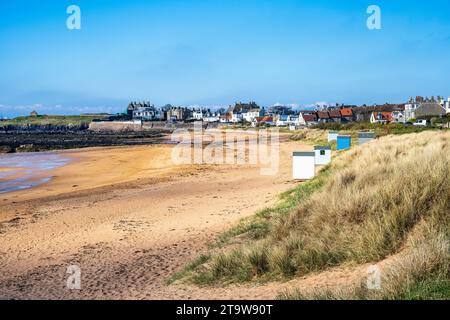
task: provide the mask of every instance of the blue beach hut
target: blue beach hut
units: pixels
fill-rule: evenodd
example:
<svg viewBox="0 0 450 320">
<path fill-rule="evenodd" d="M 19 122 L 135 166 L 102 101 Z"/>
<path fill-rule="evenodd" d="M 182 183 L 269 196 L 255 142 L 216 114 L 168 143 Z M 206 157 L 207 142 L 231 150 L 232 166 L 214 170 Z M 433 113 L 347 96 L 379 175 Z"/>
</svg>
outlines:
<svg viewBox="0 0 450 320">
<path fill-rule="evenodd" d="M 347 135 L 339 135 L 337 138 L 337 150 L 343 150 L 350 149 L 351 145 L 351 136 Z"/>
</svg>

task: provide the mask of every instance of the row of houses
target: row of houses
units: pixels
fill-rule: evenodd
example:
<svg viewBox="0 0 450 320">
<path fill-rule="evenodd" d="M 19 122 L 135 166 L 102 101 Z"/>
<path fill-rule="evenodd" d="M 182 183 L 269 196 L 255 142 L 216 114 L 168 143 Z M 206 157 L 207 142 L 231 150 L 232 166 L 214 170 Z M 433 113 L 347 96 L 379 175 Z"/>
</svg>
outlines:
<svg viewBox="0 0 450 320">
<path fill-rule="evenodd" d="M 128 118 L 138 121 L 178 121 L 199 120 L 211 122 L 218 122 L 219 120 L 220 112 L 202 108 L 191 108 L 167 105 L 160 108 L 157 108 L 149 102 L 131 102 L 127 108 L 127 114 Z"/>
<path fill-rule="evenodd" d="M 233 106 L 229 106 L 228 110 L 220 110 L 214 111 L 204 108 L 192 108 L 167 105 L 161 108 L 157 108 L 149 102 L 131 102 L 127 108 L 127 116 L 131 119 L 138 121 L 196 121 L 213 122 L 230 123 L 247 122 L 249 123 L 256 122 L 273 124 L 273 115 L 272 111 L 267 112 L 264 108 L 259 107 L 255 102 L 245 103 L 239 102 Z"/>
<path fill-rule="evenodd" d="M 406 123 L 415 119 L 431 117 L 443 117 L 450 113 L 450 98 L 446 99 L 440 97 L 436 98 L 424 98 L 419 96 L 414 99 L 411 98 L 407 104 L 389 104 L 370 106 L 358 106 L 347 107 L 343 106 L 325 109 L 318 111 L 300 111 L 299 116 L 299 125 L 313 125 L 323 123 L 335 122 L 339 123 L 357 121 L 355 122 L 388 123 Z"/>
<path fill-rule="evenodd" d="M 372 112 L 370 120 L 371 123 L 389 123 L 393 122 L 398 123 L 405 123 L 414 119 L 417 119 L 431 117 L 435 117 L 439 118 L 445 116 L 450 113 L 450 97 L 446 100 L 440 96 L 436 99 L 433 97 L 429 99 L 418 96 L 415 99 L 411 98 L 408 103 L 405 104 L 400 108 L 390 111 L 386 111 Z"/>
<path fill-rule="evenodd" d="M 149 102 L 133 102 L 128 105 L 127 112 L 128 117 L 138 121 L 193 121 L 216 122 L 227 124 L 248 123 L 257 126 L 263 124 L 274 126 L 307 126 L 325 123 L 343 123 L 357 121 L 364 121 L 374 123 L 405 123 L 413 119 L 424 117 L 442 117 L 450 112 L 450 97 L 446 100 L 441 97 L 424 98 L 417 95 L 416 99 L 411 98 L 406 104 L 389 104 L 369 106 L 359 106 L 337 105 L 333 107 L 324 107 L 311 110 L 294 111 L 291 107 L 283 106 L 273 106 L 266 109 L 257 105 L 253 100 L 247 103 L 238 102 L 226 109 L 221 109 L 214 111 L 204 108 L 191 108 L 168 105 L 158 108 Z"/>
</svg>

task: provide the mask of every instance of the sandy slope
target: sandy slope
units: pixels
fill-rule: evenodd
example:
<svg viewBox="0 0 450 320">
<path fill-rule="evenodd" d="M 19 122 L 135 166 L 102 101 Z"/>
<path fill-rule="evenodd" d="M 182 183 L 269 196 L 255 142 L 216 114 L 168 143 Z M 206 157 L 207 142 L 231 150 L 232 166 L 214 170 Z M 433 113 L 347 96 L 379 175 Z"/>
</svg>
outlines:
<svg viewBox="0 0 450 320">
<path fill-rule="evenodd" d="M 273 297 L 278 287 L 266 291 L 239 289 L 240 295 L 226 291 L 205 290 L 192 287 L 165 286 L 164 282 L 170 274 L 199 254 L 216 235 L 246 216 L 273 203 L 278 193 L 292 187 L 290 155 L 292 151 L 309 150 L 313 147 L 285 141 L 281 146 L 279 174 L 272 176 L 262 176 L 256 166 L 173 166 L 170 158 L 171 146 L 149 146 L 79 150 L 64 153 L 75 159 L 72 163 L 55 171 L 55 178 L 49 183 L 31 190 L 12 193 L 1 197 L 0 226 L 0 298 L 107 298 L 139 299 L 204 298 L 240 298 Z M 66 267 L 73 264 L 80 265 L 82 274 L 82 291 L 67 290 L 66 285 Z"/>
</svg>

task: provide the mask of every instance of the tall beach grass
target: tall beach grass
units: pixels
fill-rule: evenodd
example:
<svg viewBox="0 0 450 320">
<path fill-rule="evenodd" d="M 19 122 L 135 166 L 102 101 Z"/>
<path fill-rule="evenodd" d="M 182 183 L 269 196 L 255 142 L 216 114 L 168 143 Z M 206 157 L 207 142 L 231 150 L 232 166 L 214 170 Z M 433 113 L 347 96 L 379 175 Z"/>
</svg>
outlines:
<svg viewBox="0 0 450 320">
<path fill-rule="evenodd" d="M 386 286 L 375 294 L 357 286 L 349 292 L 329 291 L 318 292 L 314 298 L 422 298 L 427 295 L 433 295 L 436 290 L 445 296 L 449 281 L 450 199 L 450 132 L 427 131 L 426 132 L 397 136 L 388 136 L 339 154 L 325 174 L 291 191 L 290 195 L 302 201 L 291 200 L 284 210 L 275 210 L 247 222 L 247 226 L 263 218 L 265 231 L 257 237 L 246 237 L 252 227 L 244 232 L 231 233 L 221 248 L 213 250 L 208 259 L 184 273 L 184 279 L 200 284 L 211 284 L 288 279 L 342 265 L 356 265 L 371 262 L 375 263 L 396 254 L 396 262 L 383 274 Z M 300 293 L 295 293 L 284 298 L 308 298 Z M 314 185 L 317 186 L 307 193 L 304 187 Z M 239 237 L 239 242 L 232 242 L 233 237 Z"/>
</svg>

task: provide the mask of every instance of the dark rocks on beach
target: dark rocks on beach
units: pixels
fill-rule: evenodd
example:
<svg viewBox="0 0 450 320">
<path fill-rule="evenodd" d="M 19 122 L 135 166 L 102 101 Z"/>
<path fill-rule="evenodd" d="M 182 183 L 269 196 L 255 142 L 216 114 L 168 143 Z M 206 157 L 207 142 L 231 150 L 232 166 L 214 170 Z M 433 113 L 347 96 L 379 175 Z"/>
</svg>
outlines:
<svg viewBox="0 0 450 320">
<path fill-rule="evenodd" d="M 9 153 L 13 151 L 13 150 L 10 146 L 4 145 L 0 145 L 0 154 L 5 153 Z"/>
<path fill-rule="evenodd" d="M 19 132 L 43 132 L 47 133 L 58 132 L 75 132 L 87 130 L 89 126 L 88 124 L 72 125 L 59 125 L 45 124 L 41 125 L 35 124 L 31 124 L 9 125 L 0 125 L 0 133 Z"/>
<path fill-rule="evenodd" d="M 94 132 L 87 130 L 87 126 L 55 126 L 51 125 L 37 126 L 32 125 L 26 126 L 14 126 L 0 127 L 0 153 L 17 152 L 28 152 L 89 147 L 104 146 L 139 145 L 162 143 L 166 142 L 167 138 L 166 134 L 171 132 L 162 130 L 153 130 L 134 132 Z"/>
</svg>

